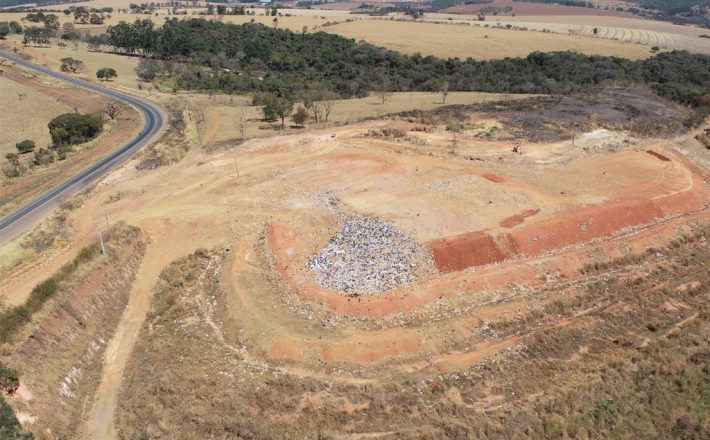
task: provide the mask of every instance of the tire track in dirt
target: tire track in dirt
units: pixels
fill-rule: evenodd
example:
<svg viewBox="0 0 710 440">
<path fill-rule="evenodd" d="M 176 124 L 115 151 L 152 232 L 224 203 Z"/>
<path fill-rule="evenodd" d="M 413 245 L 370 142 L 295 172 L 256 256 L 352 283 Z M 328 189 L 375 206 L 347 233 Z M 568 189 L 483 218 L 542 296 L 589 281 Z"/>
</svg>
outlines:
<svg viewBox="0 0 710 440">
<path fill-rule="evenodd" d="M 209 116 L 209 120 L 210 124 L 206 129 L 203 135 L 203 145 L 215 140 L 218 132 L 220 128 L 221 124 L 219 113 L 213 109 L 207 109 L 206 112 Z"/>
<path fill-rule="evenodd" d="M 112 439 L 116 438 L 113 421 L 124 370 L 132 351 L 145 317 L 149 309 L 152 295 L 152 289 L 162 270 L 173 258 L 173 253 L 168 251 L 163 247 L 152 243 L 159 241 L 152 237 L 146 251 L 145 258 L 137 275 L 135 283 L 129 295 L 129 301 L 117 327 L 113 338 L 109 341 L 104 355 L 102 375 L 95 395 L 94 404 L 90 412 L 83 430 L 85 439 Z"/>
</svg>

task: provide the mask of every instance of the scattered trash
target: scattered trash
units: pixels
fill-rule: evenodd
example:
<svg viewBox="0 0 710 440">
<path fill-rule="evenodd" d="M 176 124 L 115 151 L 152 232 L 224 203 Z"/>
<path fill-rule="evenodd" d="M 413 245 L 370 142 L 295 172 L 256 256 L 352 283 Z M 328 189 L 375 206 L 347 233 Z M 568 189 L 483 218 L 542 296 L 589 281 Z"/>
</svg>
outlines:
<svg viewBox="0 0 710 440">
<path fill-rule="evenodd" d="M 432 257 L 426 249 L 417 244 L 415 240 L 389 223 L 375 218 L 359 217 L 343 220 L 340 233 L 331 238 L 328 245 L 324 248 L 309 261 L 308 267 L 316 272 L 315 278 L 318 283 L 326 287 L 350 293 L 363 294 L 372 294 L 395 288 L 430 275 L 434 273 Z"/>
</svg>

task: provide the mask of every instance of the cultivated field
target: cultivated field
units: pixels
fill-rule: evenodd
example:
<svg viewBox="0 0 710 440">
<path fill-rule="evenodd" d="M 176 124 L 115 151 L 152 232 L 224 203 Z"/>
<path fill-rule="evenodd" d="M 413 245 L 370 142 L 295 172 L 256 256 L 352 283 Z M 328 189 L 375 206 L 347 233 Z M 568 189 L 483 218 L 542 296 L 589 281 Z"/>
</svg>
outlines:
<svg viewBox="0 0 710 440">
<path fill-rule="evenodd" d="M 426 55 L 430 54 L 442 57 L 451 57 L 483 59 L 491 59 L 509 56 L 524 56 L 534 51 L 558 51 L 571 50 L 588 54 L 613 55 L 634 59 L 647 58 L 650 54 L 648 47 L 643 45 L 572 35 L 490 28 L 451 24 L 417 23 L 406 21 L 360 20 L 323 28 L 327 31 L 358 40 L 362 39 L 371 43 L 409 54 L 417 52 Z"/>
<path fill-rule="evenodd" d="M 507 12 L 501 11 L 496 15 L 534 15 L 557 16 L 578 16 L 582 15 L 591 17 L 598 16 L 622 16 L 633 17 L 632 13 L 626 13 L 609 10 L 559 5 L 560 4 L 550 4 L 509 0 L 494 0 L 487 3 L 476 3 L 453 6 L 442 11 L 459 14 L 478 14 L 482 9 L 489 8 L 512 8 Z"/>
</svg>

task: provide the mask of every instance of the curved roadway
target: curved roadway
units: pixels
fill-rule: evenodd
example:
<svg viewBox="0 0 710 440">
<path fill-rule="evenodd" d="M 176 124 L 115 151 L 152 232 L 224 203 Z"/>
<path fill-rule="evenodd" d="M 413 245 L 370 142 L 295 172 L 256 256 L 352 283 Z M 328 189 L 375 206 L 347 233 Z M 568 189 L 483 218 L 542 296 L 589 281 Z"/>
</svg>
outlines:
<svg viewBox="0 0 710 440">
<path fill-rule="evenodd" d="M 145 119 L 145 125 L 138 135 L 113 152 L 35 199 L 24 205 L 0 220 L 0 244 L 7 242 L 34 224 L 56 207 L 65 199 L 77 193 L 124 162 L 135 152 L 158 137 L 166 125 L 167 117 L 165 113 L 159 106 L 131 95 L 107 88 L 57 72 L 45 67 L 40 66 L 8 53 L 0 51 L 0 56 L 19 65 L 70 83 L 85 89 L 105 95 L 130 105 L 138 109 Z"/>
</svg>

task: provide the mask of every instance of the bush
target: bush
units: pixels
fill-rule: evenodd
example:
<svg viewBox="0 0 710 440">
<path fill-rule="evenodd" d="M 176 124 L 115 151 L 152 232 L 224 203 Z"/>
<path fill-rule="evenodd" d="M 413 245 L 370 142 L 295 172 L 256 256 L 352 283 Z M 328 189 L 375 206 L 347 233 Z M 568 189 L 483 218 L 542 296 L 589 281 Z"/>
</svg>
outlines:
<svg viewBox="0 0 710 440">
<path fill-rule="evenodd" d="M 21 425 L 15 415 L 11 406 L 7 404 L 4 398 L 0 397 L 0 438 L 11 440 L 31 440 L 35 437 L 30 433 L 23 433 Z"/>
<path fill-rule="evenodd" d="M 0 342 L 5 342 L 9 341 L 11 337 L 24 323 L 28 321 L 31 316 L 29 309 L 26 306 L 22 305 L 9 308 L 0 314 Z"/>
<path fill-rule="evenodd" d="M 97 136 L 102 130 L 103 123 L 100 117 L 91 115 L 85 115 L 73 113 L 68 113 L 55 117 L 48 125 L 48 126 L 53 143 L 56 147 L 62 145 L 72 145 L 85 142 Z"/>
<path fill-rule="evenodd" d="M 85 65 L 81 60 L 74 59 L 70 57 L 60 59 L 61 63 L 60 70 L 63 72 L 80 73 L 86 70 Z"/>
<path fill-rule="evenodd" d="M 50 150 L 44 148 L 40 148 L 39 150 L 34 152 L 34 157 L 33 164 L 36 166 L 46 165 L 54 162 L 55 158 L 54 157 L 54 153 Z"/>
<path fill-rule="evenodd" d="M 16 146 L 17 149 L 20 154 L 24 154 L 29 153 L 33 151 L 35 147 L 35 142 L 31 140 L 24 140 L 24 141 L 17 143 Z"/>
<path fill-rule="evenodd" d="M 105 67 L 100 69 L 99 69 L 96 74 L 97 78 L 101 80 L 109 80 L 109 79 L 117 77 L 117 72 L 112 68 Z"/>
<path fill-rule="evenodd" d="M 11 369 L 0 363 L 0 390 L 1 390 L 9 394 L 13 393 L 17 389 L 19 385 L 19 375 L 15 370 Z"/>
<path fill-rule="evenodd" d="M 31 292 L 29 297 L 25 304 L 30 312 L 35 312 L 41 308 L 45 301 L 55 294 L 58 288 L 57 280 L 53 277 L 51 277 L 35 286 Z"/>
</svg>

